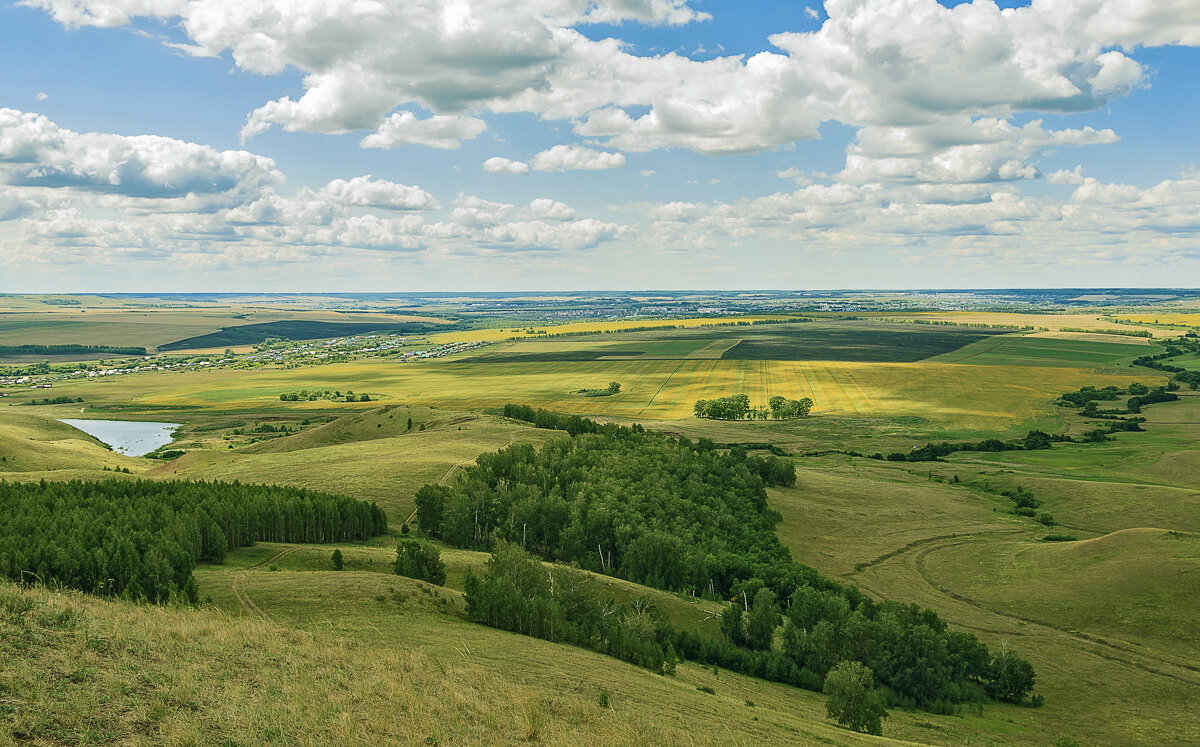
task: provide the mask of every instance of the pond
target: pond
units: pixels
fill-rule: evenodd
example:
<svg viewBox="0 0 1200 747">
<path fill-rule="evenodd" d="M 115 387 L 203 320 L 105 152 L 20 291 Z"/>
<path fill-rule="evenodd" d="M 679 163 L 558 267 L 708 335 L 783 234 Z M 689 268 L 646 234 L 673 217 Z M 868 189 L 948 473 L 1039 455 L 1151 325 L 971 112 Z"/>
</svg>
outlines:
<svg viewBox="0 0 1200 747">
<path fill-rule="evenodd" d="M 59 419 L 64 423 L 80 430 L 108 445 L 116 452 L 130 456 L 142 456 L 172 442 L 175 429 L 179 428 L 181 424 L 156 422 L 72 419 Z"/>
</svg>

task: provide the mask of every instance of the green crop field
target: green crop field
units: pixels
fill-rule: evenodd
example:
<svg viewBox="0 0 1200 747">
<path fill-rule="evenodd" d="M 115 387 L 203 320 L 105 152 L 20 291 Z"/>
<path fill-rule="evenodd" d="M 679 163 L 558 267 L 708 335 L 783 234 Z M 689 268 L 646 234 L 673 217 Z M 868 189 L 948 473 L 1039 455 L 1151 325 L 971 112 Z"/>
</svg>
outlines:
<svg viewBox="0 0 1200 747">
<path fill-rule="evenodd" d="M 621 332 L 601 335 L 518 341 L 506 344 L 502 350 L 480 356 L 479 361 L 522 362 L 599 360 L 613 357 L 657 359 L 689 359 L 703 356 L 731 360 L 789 361 L 913 362 L 936 356 L 1010 331 L 977 328 L 848 321 L 824 322 L 712 327 Z"/>
<path fill-rule="evenodd" d="M 1100 335 L 1090 335 L 1088 340 L 1027 336 L 1007 336 L 984 339 L 937 357 L 938 362 L 980 365 L 1098 367 L 1129 361 L 1136 357 L 1162 352 L 1158 345 L 1147 346 L 1142 338 L 1129 338 L 1143 344 L 1102 341 Z"/>
</svg>

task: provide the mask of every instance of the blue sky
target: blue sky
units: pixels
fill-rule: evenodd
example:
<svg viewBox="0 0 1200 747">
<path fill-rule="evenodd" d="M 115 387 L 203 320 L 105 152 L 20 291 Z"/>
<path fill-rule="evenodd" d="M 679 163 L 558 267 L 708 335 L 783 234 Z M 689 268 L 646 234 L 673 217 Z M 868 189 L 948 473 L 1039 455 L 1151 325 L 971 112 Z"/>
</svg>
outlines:
<svg viewBox="0 0 1200 747">
<path fill-rule="evenodd" d="M 0 291 L 143 290 L 476 290 L 729 287 L 734 288 L 1194 285 L 1200 274 L 1200 179 L 1195 131 L 1200 7 L 1184 0 L 1162 0 L 1134 8 L 1117 0 L 1058 0 L 1054 3 L 938 4 L 933 0 L 832 0 L 828 3 L 658 0 L 419 0 L 374 5 L 273 0 L 34 0 L 0 5 L 0 284 Z"/>
</svg>

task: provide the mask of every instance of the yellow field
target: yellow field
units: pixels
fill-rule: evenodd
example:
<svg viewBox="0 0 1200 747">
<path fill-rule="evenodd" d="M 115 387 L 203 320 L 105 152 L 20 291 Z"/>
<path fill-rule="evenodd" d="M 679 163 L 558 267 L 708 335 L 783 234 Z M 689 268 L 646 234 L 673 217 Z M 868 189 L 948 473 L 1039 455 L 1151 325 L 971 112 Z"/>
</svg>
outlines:
<svg viewBox="0 0 1200 747">
<path fill-rule="evenodd" d="M 436 335 L 432 338 L 436 343 L 453 342 L 486 341 L 491 342 L 507 340 L 511 338 L 527 338 L 534 339 L 551 334 L 565 334 L 585 332 L 613 332 L 652 326 L 695 328 L 744 322 L 786 320 L 794 317 L 787 315 L 748 315 L 744 316 L 674 319 L 646 319 L 642 320 L 578 322 L 556 325 L 535 324 L 524 328 L 511 327 L 450 332 Z M 546 330 L 532 335 L 529 330 Z"/>
<path fill-rule="evenodd" d="M 1119 315 L 1115 317 L 1137 323 L 1154 323 L 1179 325 L 1200 326 L 1200 313 L 1176 313 L 1164 312 L 1166 313 Z"/>
<path fill-rule="evenodd" d="M 100 403 L 223 411 L 271 410 L 283 413 L 304 412 L 347 405 L 278 402 L 279 393 L 305 388 L 351 389 L 368 393 L 377 401 L 356 406 L 366 411 L 382 404 L 422 405 L 462 411 L 496 407 L 509 402 L 529 403 L 557 411 L 626 419 L 673 420 L 690 418 L 695 400 L 746 392 L 755 404 L 765 403 L 769 396 L 810 397 L 815 401 L 814 416 L 919 417 L 931 428 L 959 432 L 996 432 L 1021 427 L 1031 421 L 1055 417 L 1051 403 L 1058 394 L 1086 385 L 1125 384 L 1133 380 L 1157 381 L 1157 376 L 1099 374 L 1090 368 L 1044 368 L 1031 377 L 1029 369 L 1015 366 L 968 366 L 931 362 L 901 363 L 806 362 L 715 360 L 657 360 L 515 363 L 489 363 L 448 360 L 403 364 L 373 359 L 306 369 L 144 374 L 108 382 L 84 382 L 60 386 L 64 393 Z M 614 379 L 622 384 L 622 392 L 612 397 L 585 397 L 571 393 L 582 388 L 601 388 Z"/>
<path fill-rule="evenodd" d="M 1097 329 L 1110 329 L 1119 327 L 1112 319 L 1105 318 L 1094 313 L 1066 314 L 1032 314 L 997 312 L 876 312 L 855 314 L 862 317 L 877 319 L 947 321 L 962 324 L 977 324 L 1043 327 L 1056 332 L 1064 328 Z M 1153 332 L 1156 337 L 1169 337 L 1179 334 L 1170 330 L 1135 325 L 1120 325 L 1120 329 L 1136 330 L 1143 329 Z M 1158 317 L 1152 316 L 1148 319 L 1138 319 L 1134 321 L 1146 322 Z"/>
</svg>

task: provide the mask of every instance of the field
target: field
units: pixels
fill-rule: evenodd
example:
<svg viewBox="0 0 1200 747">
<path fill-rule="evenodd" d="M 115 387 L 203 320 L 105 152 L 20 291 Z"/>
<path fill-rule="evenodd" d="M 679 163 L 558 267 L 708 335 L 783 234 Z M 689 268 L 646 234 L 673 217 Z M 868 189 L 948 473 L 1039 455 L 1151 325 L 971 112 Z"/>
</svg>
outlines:
<svg viewBox="0 0 1200 747">
<path fill-rule="evenodd" d="M 1036 665 L 1044 709 L 988 703 L 983 715 L 942 716 L 894 709 L 884 725 L 886 738 L 928 744 L 1053 744 L 1060 736 L 1085 744 L 1200 744 L 1193 708 L 1200 690 L 1195 600 L 1200 585 L 1200 396 L 1184 388 L 1182 401 L 1145 407 L 1146 433 L 1118 433 L 1103 444 L 1056 444 L 1046 451 L 957 452 L 941 463 L 892 463 L 828 451 L 907 451 L 928 441 L 1018 437 L 1033 428 L 1078 435 L 1096 425 L 1054 402 L 1059 394 L 1087 385 L 1164 384 L 1163 373 L 1127 365 L 1134 357 L 1161 352 L 1159 341 L 1081 333 L 1003 334 L 1004 330 L 855 321 L 708 328 L 697 318 L 681 329 L 522 339 L 443 359 L 403 363 L 381 357 L 310 367 L 161 372 L 57 383 L 51 392 L 7 388 L 0 404 L 0 479 L 213 479 L 284 483 L 376 500 L 388 513 L 393 533 L 409 518 L 419 486 L 448 480 L 486 450 L 568 436 L 503 419 L 495 411 L 508 401 L 732 443 L 775 443 L 795 455 L 797 484 L 768 490 L 769 504 L 784 517 L 777 531 L 796 559 L 872 595 L 925 605 L 994 647 L 1007 642 Z M 330 546 L 260 544 L 198 569 L 203 609 L 137 606 L 0 583 L 0 653 L 8 664 L 0 688 L 0 742 L 370 743 L 413 740 L 434 743 L 882 743 L 831 726 L 820 695 L 685 663 L 672 679 L 588 652 L 472 625 L 462 619 L 462 580 L 486 561 L 486 554 L 446 548 L 447 588 L 437 589 L 390 574 L 395 537 L 342 545 L 347 570 L 330 570 Z M 122 457 L 53 418 L 84 416 L 184 422 L 174 461 Z M 115 345 L 184 339 L 188 324 L 227 326 L 233 309 L 89 310 L 128 325 L 98 323 Z M 791 421 L 704 422 L 691 416 L 694 400 L 745 392 L 756 405 L 775 395 L 814 398 L 813 417 Z M 718 637 L 714 604 L 604 578 L 615 597 L 626 602 L 645 595 L 675 623 Z M 946 315 L 909 316 L 1074 327 L 1087 315 Z M 369 393 L 373 402 L 279 401 L 283 392 L 325 388 Z M 1031 489 L 1054 526 L 1015 515 L 1004 491 Z M 267 323 L 305 316 L 294 310 L 264 309 L 234 323 Z M 82 396 L 83 404 L 25 406 L 29 398 Z M 312 320 L 360 322 L 364 316 L 312 310 Z M 98 342 L 94 339 L 8 339 L 0 316 L 1 342 Z M 613 397 L 576 395 L 612 382 L 623 385 Z M 75 322 L 68 307 L 41 315 Z M 66 328 L 33 325 L 40 333 L 66 335 Z M 512 336 L 517 325 L 475 333 Z M 1077 541 L 1044 542 L 1051 533 L 1075 536 Z M 601 688 L 611 694 L 611 708 L 599 706 Z"/>
<path fill-rule="evenodd" d="M 401 325 L 407 326 L 445 323 L 439 318 L 388 314 L 343 314 L 330 311 L 304 310 L 285 311 L 256 307 L 197 308 L 193 309 L 157 308 L 115 309 L 108 306 L 58 307 L 51 311 L 11 311 L 7 305 L 0 304 L 0 345 L 36 344 L 61 344 L 143 346 L 150 350 L 159 348 L 177 350 L 181 340 L 218 334 L 189 344 L 217 348 L 247 345 L 262 339 L 258 334 L 244 338 L 232 333 L 217 334 L 223 329 L 262 324 L 307 322 L 320 331 L 316 336 L 326 336 L 327 325 L 354 324 L 356 331 Z M 335 332 L 327 336 L 349 333 Z"/>
<path fill-rule="evenodd" d="M 1162 348 L 1142 338 L 1128 338 L 1115 336 L 1062 333 L 1040 333 L 1031 335 L 992 337 L 941 355 L 935 359 L 940 362 L 977 365 L 1102 367 L 1120 363 L 1126 363 L 1136 357 L 1160 352 Z M 1057 335 L 1071 335 L 1064 338 Z"/>
<path fill-rule="evenodd" d="M 1137 323 L 1146 324 L 1166 324 L 1173 325 L 1200 326 L 1200 313 L 1180 313 L 1168 311 L 1162 313 L 1146 314 L 1121 314 L 1116 317 Z"/>
<path fill-rule="evenodd" d="M 809 322 L 803 323 L 635 332 L 514 342 L 478 358 L 482 362 L 536 362 L 629 359 L 704 359 L 792 361 L 913 362 L 949 352 L 979 340 L 1002 334 L 1004 330 L 988 330 L 842 322 Z"/>
<path fill-rule="evenodd" d="M 976 311 L 949 311 L 945 312 L 867 312 L 860 315 L 867 318 L 942 321 L 968 325 L 976 324 L 1009 326 L 1019 328 L 1027 326 L 1055 331 L 1065 328 L 1090 330 L 1117 329 L 1131 331 L 1142 330 L 1151 332 L 1155 337 L 1167 337 L 1176 336 L 1182 332 L 1148 326 L 1147 320 L 1141 320 L 1141 324 L 1119 324 L 1101 314 L 1091 313 L 1023 313 Z"/>
<path fill-rule="evenodd" d="M 279 403 L 278 394 L 305 388 L 325 388 L 368 392 L 377 402 L 463 411 L 496 408 L 508 402 L 530 403 L 557 411 L 612 418 L 674 421 L 690 418 L 695 400 L 744 392 L 758 405 L 773 395 L 813 398 L 815 417 L 799 425 L 819 429 L 843 417 L 865 418 L 882 426 L 901 418 L 916 438 L 980 434 L 1017 434 L 1034 427 L 1056 429 L 1061 423 L 1050 403 L 1060 393 L 1087 384 L 1100 385 L 1160 381 L 1156 372 L 1099 373 L 1084 367 L 1044 367 L 1037 377 L 1024 376 L 1025 367 L 1000 365 L 970 366 L 936 362 L 894 363 L 673 360 L 479 364 L 461 358 L 402 364 L 377 358 L 310 369 L 145 373 L 110 381 L 62 384 L 53 393 L 85 399 L 90 414 L 169 414 L 183 422 L 188 412 L 213 415 L 220 413 L 318 414 L 347 407 L 326 402 Z M 621 393 L 608 397 L 585 397 L 572 393 L 582 388 L 602 388 L 615 379 L 623 385 Z M 366 402 L 348 409 L 369 411 L 374 405 Z"/>
<path fill-rule="evenodd" d="M 724 317 L 700 317 L 669 319 L 652 318 L 644 320 L 577 322 L 561 324 L 539 324 L 441 333 L 433 338 L 436 342 L 503 341 L 512 338 L 543 338 L 550 334 L 561 334 L 572 335 L 589 332 L 610 333 L 634 330 L 645 327 L 679 327 L 689 329 L 745 324 L 764 321 L 776 321 L 789 319 L 789 315 L 747 315 Z"/>
<path fill-rule="evenodd" d="M 1048 700 L 1041 729 L 1071 735 L 1081 743 L 1157 744 L 1174 741 L 1191 744 L 1200 736 L 1188 714 L 1200 679 L 1200 650 L 1194 642 L 1196 580 L 1200 565 L 1200 524 L 1197 520 L 1200 454 L 1194 446 L 1200 425 L 1200 397 L 1188 396 L 1183 402 L 1146 407 L 1147 432 L 1122 434 L 1108 444 L 1057 446 L 1047 451 L 956 455 L 947 463 L 897 465 L 841 456 L 804 460 L 796 488 L 771 490 L 771 504 L 785 516 L 779 533 L 797 557 L 876 595 L 907 598 L 935 608 L 948 619 L 996 644 L 1004 640 L 1032 655 Z M 1009 514 L 1012 504 L 1000 493 L 1022 486 L 1033 491 L 1059 522 L 1051 528 Z M 1080 542 L 1049 543 L 1040 540 L 1051 531 L 1079 536 Z M 1086 427 L 1068 415 L 1068 430 Z"/>
</svg>

